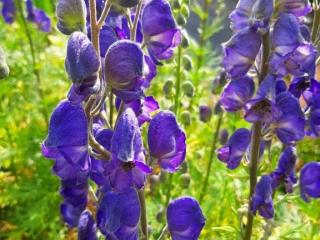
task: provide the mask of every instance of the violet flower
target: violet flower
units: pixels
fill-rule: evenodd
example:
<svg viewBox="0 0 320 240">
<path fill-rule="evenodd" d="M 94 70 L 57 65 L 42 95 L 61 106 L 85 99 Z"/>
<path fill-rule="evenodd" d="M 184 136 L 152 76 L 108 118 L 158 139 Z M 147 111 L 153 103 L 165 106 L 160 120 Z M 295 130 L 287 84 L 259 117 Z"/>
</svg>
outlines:
<svg viewBox="0 0 320 240">
<path fill-rule="evenodd" d="M 315 94 L 312 98 L 312 105 L 311 105 L 309 117 L 308 122 L 309 131 L 306 133 L 310 136 L 317 137 L 319 137 L 320 133 L 320 92 L 319 94 Z"/>
<path fill-rule="evenodd" d="M 260 179 L 256 186 L 254 195 L 253 196 L 251 200 L 251 209 L 250 209 L 255 215 L 257 211 L 258 211 L 261 216 L 267 219 L 273 218 L 274 214 L 273 202 L 272 197 L 273 192 L 272 187 L 272 180 L 270 176 L 268 175 L 263 175 Z"/>
<path fill-rule="evenodd" d="M 200 121 L 205 122 L 206 122 L 210 121 L 212 114 L 212 110 L 210 106 L 202 105 L 200 106 L 199 107 L 199 111 Z"/>
<path fill-rule="evenodd" d="M 311 197 L 312 198 L 320 198 L 320 163 L 318 162 L 309 162 L 301 169 L 299 181 L 300 185 L 300 192 L 301 196 L 304 201 L 309 202 Z"/>
<path fill-rule="evenodd" d="M 83 212 L 82 213 L 79 220 L 78 227 L 78 240 L 97 240 L 96 227 L 96 225 L 92 215 L 90 211 L 87 210 Z"/>
<path fill-rule="evenodd" d="M 202 229 L 204 227 L 206 220 L 203 214 L 199 204 L 194 198 L 188 197 L 183 197 L 174 200 L 170 202 L 167 211 L 167 219 L 168 229 L 170 233 L 172 240 L 181 240 L 185 239 L 192 240 L 196 240 L 198 239 Z"/>
<path fill-rule="evenodd" d="M 156 62 L 154 63 L 159 63 L 159 61 L 169 59 L 173 54 L 174 48 L 180 44 L 181 40 L 181 32 L 177 27 L 174 19 L 172 15 L 170 4 L 167 0 L 150 0 L 145 6 L 142 13 L 141 17 L 142 29 L 144 40 L 151 58 Z"/>
<path fill-rule="evenodd" d="M 15 21 L 16 15 L 16 7 L 14 1 L 15 0 L 1 0 L 2 2 L 2 15 L 6 23 L 11 24 Z"/>
<path fill-rule="evenodd" d="M 185 159 L 186 153 L 186 138 L 185 134 L 179 126 L 176 119 L 174 114 L 169 111 L 161 111 L 151 120 L 148 132 L 148 142 L 150 154 L 151 157 L 156 159 L 161 168 L 167 171 L 172 173 L 178 170 L 179 167 Z"/>
<path fill-rule="evenodd" d="M 289 13 L 293 14 L 297 17 L 301 17 L 305 16 L 311 12 L 312 10 L 311 4 L 310 4 L 308 0 L 280 0 L 276 1 L 276 8 L 281 12 Z"/>
<path fill-rule="evenodd" d="M 239 0 L 237 4 L 235 9 L 233 10 L 229 16 L 229 17 L 231 21 L 231 29 L 235 31 L 238 31 L 249 26 L 249 19 L 252 12 L 252 9 L 255 2 L 255 0 Z"/>
<path fill-rule="evenodd" d="M 227 164 L 228 169 L 234 169 L 238 167 L 249 145 L 250 141 L 251 135 L 250 131 L 244 128 L 238 128 L 232 135 L 226 144 L 222 147 L 217 150 L 217 156 L 219 160 Z"/>
<path fill-rule="evenodd" d="M 31 0 L 26 0 L 26 6 L 28 15 L 27 16 L 27 20 L 34 23 L 38 26 L 39 30 L 45 32 L 50 32 L 51 30 L 51 21 L 50 19 L 44 11 L 34 7 L 34 6 Z"/>
</svg>

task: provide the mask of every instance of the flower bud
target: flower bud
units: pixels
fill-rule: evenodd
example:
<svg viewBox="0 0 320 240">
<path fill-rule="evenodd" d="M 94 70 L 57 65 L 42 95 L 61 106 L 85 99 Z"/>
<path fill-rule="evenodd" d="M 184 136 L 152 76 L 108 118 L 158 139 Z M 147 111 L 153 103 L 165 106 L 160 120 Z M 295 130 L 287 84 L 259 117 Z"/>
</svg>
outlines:
<svg viewBox="0 0 320 240">
<path fill-rule="evenodd" d="M 180 1 L 181 0 L 175 0 L 174 2 L 173 0 L 172 8 L 175 9 L 180 9 L 181 6 Z"/>
<path fill-rule="evenodd" d="M 185 81 L 182 85 L 181 87 L 184 94 L 190 98 L 194 96 L 194 92 L 195 90 L 193 85 L 192 82 L 188 81 Z"/>
<path fill-rule="evenodd" d="M 181 175 L 180 178 L 180 186 L 185 189 L 189 188 L 189 187 L 191 180 L 190 175 L 187 173 L 185 173 Z"/>
<path fill-rule="evenodd" d="M 167 80 L 164 85 L 163 87 L 163 91 L 166 96 L 170 96 L 172 93 L 172 91 L 174 83 L 172 80 Z"/>
<path fill-rule="evenodd" d="M 190 15 L 190 11 L 188 5 L 186 4 L 182 4 L 181 11 L 182 15 L 187 19 L 188 19 Z"/>
<path fill-rule="evenodd" d="M 184 126 L 189 126 L 191 123 L 191 116 L 189 112 L 190 111 L 184 111 L 182 112 L 180 118 L 181 116 L 181 121 Z"/>
<path fill-rule="evenodd" d="M 5 59 L 4 51 L 3 51 L 1 47 L 0 50 L 0 79 L 2 79 L 6 78 L 9 74 L 10 71 Z"/>
<path fill-rule="evenodd" d="M 176 21 L 177 19 L 177 24 L 180 26 L 184 26 L 187 22 L 186 18 L 181 14 L 178 14 L 177 18 Z"/>
<path fill-rule="evenodd" d="M 125 8 L 130 8 L 134 7 L 138 4 L 139 0 L 113 0 L 113 1 L 115 4 Z"/>
<path fill-rule="evenodd" d="M 215 105 L 213 113 L 216 115 L 220 114 L 222 112 L 221 103 L 219 102 L 218 101 L 216 105 Z"/>
<path fill-rule="evenodd" d="M 229 133 L 228 135 L 228 130 L 226 129 L 222 129 L 219 133 L 219 143 L 222 145 L 226 144 L 226 143 L 228 139 Z"/>
<path fill-rule="evenodd" d="M 185 35 L 187 34 L 183 34 L 182 39 L 181 46 L 184 48 L 188 48 L 189 46 L 189 41 L 188 36 Z"/>
<path fill-rule="evenodd" d="M 59 1 L 56 8 L 56 15 L 58 19 L 57 27 L 60 31 L 62 33 L 66 35 L 70 35 L 74 32 L 79 31 L 84 32 L 85 28 L 86 18 L 86 12 L 87 14 L 85 2 L 82 0 L 59 0 Z"/>
<path fill-rule="evenodd" d="M 211 107 L 203 105 L 199 107 L 199 111 L 200 119 L 202 122 L 206 122 L 210 121 L 212 115 L 212 111 Z"/>
<path fill-rule="evenodd" d="M 179 170 L 180 170 L 181 173 L 187 173 L 188 171 L 188 165 L 187 161 L 184 161 L 181 166 Z"/>
<path fill-rule="evenodd" d="M 183 57 L 183 65 L 185 70 L 190 71 L 192 68 L 192 61 L 190 57 L 186 55 L 186 56 Z"/>
</svg>

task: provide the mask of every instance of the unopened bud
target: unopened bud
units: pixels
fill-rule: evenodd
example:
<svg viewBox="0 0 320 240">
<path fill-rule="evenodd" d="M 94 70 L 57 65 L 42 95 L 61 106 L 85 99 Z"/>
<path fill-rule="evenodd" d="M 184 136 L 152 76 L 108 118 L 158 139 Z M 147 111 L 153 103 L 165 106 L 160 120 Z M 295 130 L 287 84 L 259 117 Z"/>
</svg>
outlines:
<svg viewBox="0 0 320 240">
<path fill-rule="evenodd" d="M 228 130 L 226 129 L 222 129 L 219 134 L 219 141 L 221 145 L 223 145 L 227 142 L 229 134 L 228 135 Z"/>
<path fill-rule="evenodd" d="M 200 117 L 199 115 L 201 121 L 204 122 L 206 122 L 210 121 L 212 114 L 212 112 L 211 107 L 204 105 L 203 105 L 199 107 L 199 113 Z"/>
<path fill-rule="evenodd" d="M 191 115 L 188 111 L 184 111 L 182 112 L 180 118 L 181 116 L 181 121 L 184 126 L 189 126 L 191 123 Z"/>
<path fill-rule="evenodd" d="M 172 93 L 172 91 L 174 83 L 172 80 L 168 80 L 164 83 L 163 87 L 163 91 L 165 95 L 166 96 L 170 96 Z"/>
<path fill-rule="evenodd" d="M 191 182 L 191 178 L 189 174 L 187 173 L 185 173 L 181 175 L 180 178 L 180 186 L 185 189 L 189 188 L 190 182 Z"/>
<path fill-rule="evenodd" d="M 188 48 L 189 46 L 189 40 L 187 35 L 185 34 L 183 34 L 182 39 L 181 46 L 184 48 Z"/>
<path fill-rule="evenodd" d="M 188 5 L 184 3 L 185 4 L 182 4 L 181 8 L 181 12 L 183 16 L 187 19 L 188 19 L 190 15 L 190 11 Z"/>
<path fill-rule="evenodd" d="M 195 89 L 193 83 L 189 81 L 185 81 L 185 83 L 184 81 L 181 87 L 184 94 L 190 98 L 194 96 Z"/>
<path fill-rule="evenodd" d="M 186 18 L 181 14 L 178 14 L 177 19 L 176 19 L 179 26 L 184 26 L 187 22 Z"/>
<path fill-rule="evenodd" d="M 181 6 L 180 1 L 181 0 L 174 0 L 172 6 L 173 9 L 180 9 Z"/>
<path fill-rule="evenodd" d="M 186 56 L 183 57 L 183 63 L 184 69 L 188 71 L 192 69 L 192 61 L 190 57 L 186 55 Z"/>
</svg>

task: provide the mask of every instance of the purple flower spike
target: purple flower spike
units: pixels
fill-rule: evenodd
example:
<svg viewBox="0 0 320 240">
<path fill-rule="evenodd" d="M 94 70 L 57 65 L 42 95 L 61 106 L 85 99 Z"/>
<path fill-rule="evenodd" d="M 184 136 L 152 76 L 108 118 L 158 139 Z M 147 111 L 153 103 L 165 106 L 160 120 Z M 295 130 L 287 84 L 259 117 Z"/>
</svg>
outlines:
<svg viewBox="0 0 320 240">
<path fill-rule="evenodd" d="M 221 95 L 220 101 L 222 106 L 226 111 L 230 112 L 234 112 L 242 109 L 242 108 L 247 101 L 253 96 L 254 90 L 254 83 L 253 79 L 247 76 L 246 76 L 230 81 L 229 83 L 224 89 Z"/>
<path fill-rule="evenodd" d="M 293 184 L 297 182 L 297 179 L 295 175 L 296 152 L 296 147 L 290 146 L 283 151 L 280 157 L 276 170 L 270 175 L 272 179 L 272 185 L 273 189 L 275 189 L 282 183 L 284 183 L 286 190 L 287 193 L 292 193 L 293 189 L 293 187 L 292 189 Z"/>
<path fill-rule="evenodd" d="M 67 51 L 67 56 L 65 61 L 65 65 L 67 73 L 68 73 L 69 77 L 78 88 L 84 81 L 92 81 L 91 79 L 97 78 L 97 73 L 99 69 L 100 65 L 99 59 L 95 50 L 91 42 L 86 35 L 80 32 L 74 32 L 71 36 L 68 42 Z"/>
<path fill-rule="evenodd" d="M 27 14 L 28 12 L 27 18 L 29 21 L 35 23 L 41 31 L 46 32 L 50 32 L 51 30 L 51 21 L 50 19 L 43 10 L 38 9 L 34 7 L 32 2 L 31 0 L 27 0 L 26 2 Z"/>
<path fill-rule="evenodd" d="M 223 45 L 224 51 L 224 55 L 223 64 L 227 73 L 231 79 L 235 79 L 243 76 L 247 73 L 255 59 L 259 51 L 261 44 L 261 37 L 259 33 L 250 28 L 245 28 L 236 33 L 230 40 Z"/>
<path fill-rule="evenodd" d="M 82 213 L 79 220 L 78 227 L 78 240 L 96 240 L 98 239 L 96 233 L 96 225 L 93 218 L 92 214 L 87 210 L 83 212 Z"/>
<path fill-rule="evenodd" d="M 249 145 L 250 141 L 251 134 L 249 130 L 244 128 L 240 128 L 235 131 L 228 141 L 227 144 L 217 150 L 217 155 L 219 160 L 227 164 L 228 169 L 234 169 L 238 167 L 242 158 L 246 151 Z"/>
<path fill-rule="evenodd" d="M 42 145 L 42 152 L 45 157 L 56 160 L 53 169 L 56 174 L 63 179 L 69 179 L 78 176 L 86 175 L 89 169 L 89 158 L 87 146 L 88 142 L 88 131 L 87 133 L 88 125 L 86 115 L 81 105 L 73 105 L 68 101 L 65 100 L 60 103 L 54 111 L 51 117 L 48 136 Z"/>
<path fill-rule="evenodd" d="M 146 4 L 142 13 L 141 19 L 142 25 L 142 30 L 147 47 L 151 58 L 157 63 L 161 60 L 165 60 L 170 58 L 173 54 L 173 49 L 179 45 L 181 41 L 181 32 L 177 27 L 174 19 L 172 15 L 170 4 L 167 0 L 151 0 Z"/>
<path fill-rule="evenodd" d="M 280 112 L 280 115 L 273 124 L 273 127 L 277 130 L 275 130 L 278 137 L 284 144 L 289 144 L 289 143 L 301 140 L 304 136 L 305 121 L 303 112 L 302 111 L 298 99 L 288 92 L 283 92 L 276 97 L 276 103 L 277 107 Z"/>
<path fill-rule="evenodd" d="M 167 217 L 168 229 L 173 240 L 196 240 L 198 239 L 202 229 L 204 227 L 206 220 L 203 214 L 199 204 L 194 198 L 188 197 L 183 197 L 174 200 L 170 202 L 167 211 Z"/>
<path fill-rule="evenodd" d="M 185 159 L 186 153 L 186 139 L 185 134 L 179 126 L 173 113 L 169 111 L 161 111 L 151 120 L 150 125 L 148 131 L 148 139 L 149 149 L 151 157 L 156 158 L 160 166 L 165 170 L 171 173 L 177 171 L 179 167 Z"/>
<path fill-rule="evenodd" d="M 263 175 L 260 179 L 256 186 L 254 195 L 253 196 L 251 200 L 251 210 L 255 215 L 257 211 L 258 211 L 261 216 L 267 219 L 273 218 L 274 214 L 274 211 L 272 197 L 273 192 L 272 187 L 272 180 L 270 176 L 268 175 Z"/>
<path fill-rule="evenodd" d="M 279 9 L 280 12 L 290 13 L 295 15 L 296 17 L 300 17 L 308 15 L 312 10 L 312 8 L 308 0 L 278 0 L 277 3 L 276 8 Z"/>
<path fill-rule="evenodd" d="M 108 239 L 131 240 L 138 240 L 138 227 L 140 216 L 140 207 L 138 195 L 135 189 L 131 188 L 123 193 L 118 193 L 110 191 L 103 193 L 103 196 L 100 202 L 97 214 L 97 223 L 98 227 L 101 231 Z"/>
<path fill-rule="evenodd" d="M 255 2 L 255 0 L 239 0 L 237 5 L 234 11 L 233 10 L 229 16 L 229 17 L 231 21 L 231 26 L 232 30 L 236 31 L 240 30 L 249 26 L 249 19 L 251 14 L 252 8 Z"/>
<path fill-rule="evenodd" d="M 320 163 L 318 162 L 312 162 L 305 164 L 301 171 L 300 176 L 299 183 L 300 181 L 300 194 L 304 201 L 309 202 L 311 197 L 312 198 L 320 198 Z"/>
<path fill-rule="evenodd" d="M 14 0 L 2 0 L 2 15 L 6 23 L 11 24 L 15 21 L 16 15 L 16 9 L 15 5 Z"/>
</svg>

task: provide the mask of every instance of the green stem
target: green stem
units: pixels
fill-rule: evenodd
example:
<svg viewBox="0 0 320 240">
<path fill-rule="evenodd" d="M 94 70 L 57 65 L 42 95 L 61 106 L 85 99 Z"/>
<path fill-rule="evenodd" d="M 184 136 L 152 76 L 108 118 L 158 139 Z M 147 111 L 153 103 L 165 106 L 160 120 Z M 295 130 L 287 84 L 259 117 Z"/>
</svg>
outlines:
<svg viewBox="0 0 320 240">
<path fill-rule="evenodd" d="M 223 115 L 223 110 L 219 115 L 218 120 L 215 131 L 213 136 L 211 148 L 208 165 L 206 170 L 205 179 L 203 184 L 201 193 L 199 199 L 199 203 L 201 204 L 206 193 L 208 184 L 213 161 L 215 154 L 216 147 L 221 126 Z"/>
<path fill-rule="evenodd" d="M 140 0 L 136 8 L 135 18 L 133 24 L 132 30 L 131 33 L 130 38 L 132 41 L 136 41 L 136 35 L 139 19 L 141 10 L 142 10 L 143 1 L 141 0 Z"/>
<path fill-rule="evenodd" d="M 167 234 L 168 233 L 168 229 L 167 224 L 163 229 L 160 235 L 157 240 L 163 240 Z"/>
<path fill-rule="evenodd" d="M 109 122 L 111 127 L 113 126 L 113 122 L 114 106 L 114 96 L 112 92 L 111 91 L 109 98 Z"/>
<path fill-rule="evenodd" d="M 257 175 L 259 155 L 261 139 L 262 121 L 257 121 L 259 122 L 254 123 L 252 128 L 251 147 L 251 152 L 250 167 L 249 165 L 250 171 L 250 183 L 249 202 L 247 218 L 248 220 L 245 230 L 245 234 L 243 240 L 251 240 L 254 218 L 254 216 L 250 209 L 251 209 L 251 199 L 254 193 L 257 181 Z M 266 76 L 268 71 L 268 61 L 270 49 L 270 45 L 269 32 L 262 35 L 262 54 L 261 73 L 260 71 L 259 85 Z"/>
<path fill-rule="evenodd" d="M 33 68 L 33 72 L 36 78 L 37 83 L 35 87 L 38 94 L 40 98 L 42 103 L 41 110 L 42 113 L 46 124 L 47 129 L 49 125 L 49 119 L 48 114 L 44 105 L 44 95 L 43 91 L 41 87 L 42 83 L 41 80 L 40 73 L 37 67 L 37 60 L 36 53 L 32 37 L 28 24 L 24 15 L 23 10 L 21 3 L 19 0 L 15 2 L 19 12 L 22 24 L 24 28 L 25 33 L 27 37 L 32 59 Z"/>
<path fill-rule="evenodd" d="M 319 28 L 320 20 L 320 9 L 317 3 L 314 10 L 313 26 L 312 24 L 311 37 L 313 43 L 315 43 L 316 42 Z"/>
<path fill-rule="evenodd" d="M 141 210 L 140 222 L 142 231 L 143 235 L 144 234 L 143 238 L 140 239 L 145 240 L 149 239 L 148 238 L 147 220 L 146 207 L 145 194 L 144 189 L 138 191 L 139 199 Z"/>
</svg>

